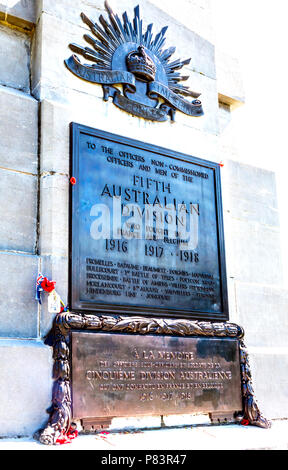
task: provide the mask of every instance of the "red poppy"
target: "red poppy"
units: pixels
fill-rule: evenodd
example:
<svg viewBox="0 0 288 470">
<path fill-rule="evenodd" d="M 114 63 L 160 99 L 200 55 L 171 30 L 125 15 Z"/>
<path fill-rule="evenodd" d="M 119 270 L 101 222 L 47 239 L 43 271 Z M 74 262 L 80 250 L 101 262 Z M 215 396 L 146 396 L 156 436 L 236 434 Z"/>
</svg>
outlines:
<svg viewBox="0 0 288 470">
<path fill-rule="evenodd" d="M 57 439 L 56 442 L 56 444 L 61 444 L 59 445 L 71 443 L 71 439 L 66 435 L 61 434 Z"/>
<path fill-rule="evenodd" d="M 71 439 L 75 439 L 78 435 L 78 433 L 77 429 L 75 429 L 72 427 L 71 426 L 67 434 L 67 437 Z"/>
<path fill-rule="evenodd" d="M 53 291 L 55 289 L 56 281 L 49 281 L 47 277 L 46 276 L 42 282 L 41 281 L 41 286 L 43 289 L 45 291 L 49 293 Z"/>
<path fill-rule="evenodd" d="M 75 439 L 78 435 L 78 431 L 75 429 L 74 429 L 71 427 L 67 433 L 68 434 L 62 434 L 57 438 L 56 443 L 61 445 L 63 444 L 67 444 L 71 443 L 73 439 Z"/>
<path fill-rule="evenodd" d="M 240 423 L 242 425 L 246 426 L 250 424 L 249 422 L 250 421 L 246 419 L 242 419 Z"/>
</svg>

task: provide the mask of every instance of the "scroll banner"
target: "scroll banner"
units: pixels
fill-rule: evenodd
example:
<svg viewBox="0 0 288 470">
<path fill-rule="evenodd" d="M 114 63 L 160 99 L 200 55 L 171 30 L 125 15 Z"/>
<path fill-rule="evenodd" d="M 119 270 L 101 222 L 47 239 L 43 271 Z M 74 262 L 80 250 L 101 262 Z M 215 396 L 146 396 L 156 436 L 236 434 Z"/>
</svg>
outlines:
<svg viewBox="0 0 288 470">
<path fill-rule="evenodd" d="M 118 107 L 125 111 L 133 114 L 140 117 L 148 119 L 154 121 L 162 122 L 167 120 L 167 112 L 159 108 L 153 108 L 148 106 L 131 100 L 120 94 L 119 91 L 114 94 L 113 99 L 113 103 Z"/>
<path fill-rule="evenodd" d="M 199 116 L 204 114 L 203 111 L 201 102 L 199 100 L 195 100 L 190 103 L 177 95 L 164 85 L 155 81 L 148 84 L 148 96 L 151 98 L 155 98 L 155 94 L 159 96 L 166 101 L 175 108 L 179 110 L 185 114 L 192 116 Z"/>
<path fill-rule="evenodd" d="M 73 73 L 79 77 L 85 80 L 90 82 L 104 85 L 123 84 L 130 85 L 132 89 L 136 89 L 135 78 L 133 74 L 129 72 L 125 71 L 107 70 L 100 71 L 95 69 L 91 66 L 81 64 L 77 56 L 73 55 L 68 59 L 64 61 L 67 68 Z"/>
<path fill-rule="evenodd" d="M 102 71 L 96 70 L 91 66 L 83 65 L 75 54 L 70 57 L 70 58 L 64 61 L 67 68 L 75 75 L 85 80 L 93 83 L 105 85 L 124 84 L 127 92 L 134 93 L 136 90 L 136 83 L 134 75 L 128 71 L 104 70 Z M 195 100 L 190 103 L 173 92 L 166 86 L 158 82 L 154 81 L 147 84 L 148 90 L 148 96 L 153 99 L 160 97 L 171 106 L 190 116 L 200 116 L 204 114 L 200 100 Z M 132 101 L 119 93 L 112 94 L 114 104 L 123 110 L 144 118 L 156 121 L 166 121 L 168 111 L 160 108 L 153 108 L 143 104 Z"/>
</svg>

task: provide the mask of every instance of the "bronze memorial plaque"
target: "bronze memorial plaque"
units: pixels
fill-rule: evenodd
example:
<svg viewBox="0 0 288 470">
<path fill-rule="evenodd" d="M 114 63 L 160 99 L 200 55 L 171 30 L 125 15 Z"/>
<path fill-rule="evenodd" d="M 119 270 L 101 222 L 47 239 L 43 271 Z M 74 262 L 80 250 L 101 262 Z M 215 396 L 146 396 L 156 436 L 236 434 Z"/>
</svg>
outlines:
<svg viewBox="0 0 288 470">
<path fill-rule="evenodd" d="M 98 417 L 115 417 L 196 413 L 228 412 L 239 411 L 242 407 L 238 340 L 230 338 L 171 337 L 167 336 L 138 335 L 84 332 L 72 331 L 72 374 L 73 418 Z"/>
<path fill-rule="evenodd" d="M 73 123 L 71 127 L 71 172 L 77 183 L 71 187 L 70 222 L 70 263 L 69 304 L 72 311 L 124 313 L 171 317 L 225 321 L 229 319 L 226 278 L 220 180 L 220 169 L 218 164 L 166 149 Z"/>
</svg>

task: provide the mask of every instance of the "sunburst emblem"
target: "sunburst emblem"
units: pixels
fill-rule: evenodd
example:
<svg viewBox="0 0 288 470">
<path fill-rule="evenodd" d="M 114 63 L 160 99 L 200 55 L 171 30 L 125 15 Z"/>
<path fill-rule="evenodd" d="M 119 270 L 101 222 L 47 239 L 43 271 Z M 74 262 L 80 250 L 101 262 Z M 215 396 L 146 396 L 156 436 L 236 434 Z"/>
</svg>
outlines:
<svg viewBox="0 0 288 470">
<path fill-rule="evenodd" d="M 126 12 L 122 15 L 123 21 L 112 10 L 107 1 L 105 1 L 105 8 L 108 14 L 107 20 L 100 14 L 99 23 L 91 21 L 85 14 L 81 13 L 82 20 L 90 29 L 93 36 L 85 34 L 84 39 L 92 47 L 85 47 L 75 44 L 69 44 L 70 49 L 75 53 L 81 54 L 84 58 L 89 60 L 90 64 L 82 64 L 75 54 L 65 61 L 67 68 L 73 73 L 82 79 L 95 83 L 102 84 L 105 102 L 112 96 L 115 105 L 131 114 L 155 121 L 165 121 L 169 115 L 173 121 L 176 109 L 190 116 L 199 116 L 203 115 L 202 103 L 197 99 L 200 95 L 181 83 L 189 78 L 178 71 L 190 63 L 191 59 L 183 60 L 170 60 L 176 49 L 172 47 L 163 49 L 167 25 L 154 37 L 152 31 L 153 24 L 149 24 L 145 32 L 143 32 L 143 22 L 140 16 L 139 6 L 135 7 L 133 22 L 130 21 Z"/>
</svg>

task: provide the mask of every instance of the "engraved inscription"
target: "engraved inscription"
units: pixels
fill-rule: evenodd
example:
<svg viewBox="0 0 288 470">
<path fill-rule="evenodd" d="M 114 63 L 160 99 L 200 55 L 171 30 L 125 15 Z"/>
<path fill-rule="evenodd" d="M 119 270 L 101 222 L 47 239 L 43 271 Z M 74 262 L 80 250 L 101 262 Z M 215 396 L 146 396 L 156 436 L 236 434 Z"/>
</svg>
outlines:
<svg viewBox="0 0 288 470">
<path fill-rule="evenodd" d="M 144 148 L 130 140 L 115 136 L 111 138 L 92 130 L 77 134 L 73 159 L 73 171 L 78 182 L 72 190 L 72 214 L 71 227 L 72 231 L 71 308 L 76 310 L 122 310 L 127 307 L 142 314 L 148 309 L 158 315 L 164 311 L 171 315 L 181 314 L 210 319 L 227 319 L 228 313 L 224 260 L 219 250 L 223 248 L 219 230 L 221 219 L 218 206 L 215 173 L 215 164 L 196 162 L 191 158 L 178 158 L 150 148 Z"/>
<path fill-rule="evenodd" d="M 80 333 L 72 332 L 73 375 L 73 417 L 101 416 L 125 416 L 134 415 L 156 414 L 205 412 L 235 410 L 241 410 L 240 368 L 237 339 L 200 338 L 157 337 L 149 336 L 141 337 L 132 335 Z"/>
</svg>

